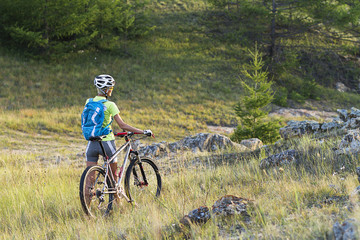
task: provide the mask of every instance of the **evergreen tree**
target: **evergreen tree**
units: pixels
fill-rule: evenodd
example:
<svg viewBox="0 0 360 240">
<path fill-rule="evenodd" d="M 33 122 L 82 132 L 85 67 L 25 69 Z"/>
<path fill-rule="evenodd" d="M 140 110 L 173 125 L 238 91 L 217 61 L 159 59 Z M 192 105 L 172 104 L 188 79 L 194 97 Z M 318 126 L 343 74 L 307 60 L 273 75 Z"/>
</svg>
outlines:
<svg viewBox="0 0 360 240">
<path fill-rule="evenodd" d="M 256 46 L 254 51 L 248 50 L 252 59 L 251 63 L 244 66 L 243 74 L 248 83 L 246 83 L 243 79 L 241 83 L 244 88 L 245 93 L 235 107 L 235 113 L 240 119 L 240 123 L 232 136 L 232 140 L 239 142 L 244 139 L 253 138 L 258 138 L 265 142 L 273 142 L 279 138 L 279 133 L 278 131 L 280 126 L 276 122 L 266 121 L 268 113 L 265 109 L 273 100 L 272 82 L 268 80 L 268 73 L 262 70 L 264 66 L 262 59 L 262 56 Z"/>
<path fill-rule="evenodd" d="M 27 48 L 33 53 L 37 54 L 41 53 L 49 55 L 56 54 L 61 54 L 67 52 L 75 52 L 92 47 L 100 49 L 110 49 L 119 44 L 119 39 L 128 39 L 134 36 L 144 36 L 153 28 L 138 20 L 142 19 L 142 8 L 136 15 L 135 11 L 142 7 L 140 0 L 125 1 L 121 0 L 58 0 L 54 1 L 46 0 L 0 0 L 0 36 L 4 43 Z"/>
</svg>

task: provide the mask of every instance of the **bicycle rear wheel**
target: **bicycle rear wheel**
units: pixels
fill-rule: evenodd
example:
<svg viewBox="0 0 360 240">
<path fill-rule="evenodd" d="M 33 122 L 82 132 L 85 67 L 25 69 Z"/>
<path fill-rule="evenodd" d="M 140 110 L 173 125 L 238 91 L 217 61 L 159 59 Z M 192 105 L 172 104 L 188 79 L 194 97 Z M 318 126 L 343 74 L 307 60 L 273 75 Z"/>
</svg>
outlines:
<svg viewBox="0 0 360 240">
<path fill-rule="evenodd" d="M 84 171 L 81 177 L 79 193 L 82 206 L 86 214 L 93 217 L 104 216 L 108 215 L 112 209 L 112 206 L 114 198 L 114 193 L 109 193 L 109 189 L 113 187 L 109 178 L 107 178 L 105 182 L 105 171 L 102 167 L 98 166 L 88 166 Z"/>
<path fill-rule="evenodd" d="M 157 167 L 153 161 L 147 158 L 141 158 L 141 161 L 135 160 L 131 162 L 126 172 L 125 181 L 125 192 L 129 199 L 133 202 L 139 203 L 148 201 L 150 197 L 157 197 L 160 195 L 162 184 L 160 175 Z"/>
</svg>

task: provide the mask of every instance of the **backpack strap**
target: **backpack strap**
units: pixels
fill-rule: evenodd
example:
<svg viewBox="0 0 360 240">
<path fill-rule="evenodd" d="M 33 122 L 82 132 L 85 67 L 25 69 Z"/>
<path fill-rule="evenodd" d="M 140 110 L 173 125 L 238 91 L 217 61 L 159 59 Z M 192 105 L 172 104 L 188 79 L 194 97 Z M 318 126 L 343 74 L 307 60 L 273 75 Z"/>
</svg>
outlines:
<svg viewBox="0 0 360 240">
<path fill-rule="evenodd" d="M 109 101 L 107 99 L 103 99 L 97 102 L 103 103 Z M 107 128 L 112 124 L 113 120 L 112 116 L 111 118 L 111 119 L 110 123 L 104 128 Z"/>
<path fill-rule="evenodd" d="M 111 116 L 111 121 L 110 122 L 105 128 L 109 127 L 113 121 L 113 118 Z"/>
</svg>

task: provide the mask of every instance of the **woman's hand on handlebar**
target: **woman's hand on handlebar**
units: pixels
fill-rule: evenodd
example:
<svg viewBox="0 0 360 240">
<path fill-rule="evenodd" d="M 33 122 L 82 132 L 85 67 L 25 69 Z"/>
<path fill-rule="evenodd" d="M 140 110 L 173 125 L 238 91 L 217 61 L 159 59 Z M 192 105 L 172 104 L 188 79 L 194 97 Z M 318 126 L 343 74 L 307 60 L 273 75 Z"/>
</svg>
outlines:
<svg viewBox="0 0 360 240">
<path fill-rule="evenodd" d="M 118 137 L 131 136 L 135 134 L 143 134 L 147 136 L 155 138 L 155 137 L 151 130 L 145 130 L 141 133 L 127 132 L 123 132 L 115 133 L 114 135 Z"/>
<path fill-rule="evenodd" d="M 155 137 L 151 130 L 144 130 L 144 135 L 146 135 L 150 137 L 151 135 L 154 139 Z"/>
</svg>

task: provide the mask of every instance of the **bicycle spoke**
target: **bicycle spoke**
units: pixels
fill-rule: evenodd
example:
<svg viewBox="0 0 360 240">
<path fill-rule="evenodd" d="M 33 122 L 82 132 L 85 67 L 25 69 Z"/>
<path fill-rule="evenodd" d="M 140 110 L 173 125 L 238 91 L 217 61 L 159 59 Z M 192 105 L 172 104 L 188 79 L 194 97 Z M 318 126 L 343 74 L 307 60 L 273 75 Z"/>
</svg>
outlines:
<svg viewBox="0 0 360 240">
<path fill-rule="evenodd" d="M 112 204 L 114 200 L 114 194 L 108 192 L 109 185 L 105 178 L 105 171 L 101 167 L 97 166 L 87 167 L 84 172 L 80 184 L 80 197 L 83 208 L 86 213 L 91 216 L 94 217 L 107 215 L 112 208 Z"/>
<path fill-rule="evenodd" d="M 130 165 L 126 175 L 125 184 L 126 192 L 129 198 L 133 201 L 140 203 L 145 202 L 153 197 L 159 196 L 161 188 L 161 178 L 159 174 L 156 166 L 151 160 L 147 159 L 143 159 L 141 163 L 133 163 Z"/>
<path fill-rule="evenodd" d="M 104 170 L 109 168 L 106 162 L 103 167 L 97 166 L 90 166 L 85 169 L 80 180 L 80 198 L 82 206 L 86 214 L 93 217 L 101 216 L 105 216 L 109 214 L 113 207 L 113 203 L 118 197 L 123 198 L 127 201 L 135 205 L 139 205 L 136 203 L 144 203 L 152 197 L 157 197 L 160 195 L 161 187 L 161 178 L 157 167 L 153 161 L 147 158 L 137 159 L 136 157 L 138 153 L 131 148 L 131 138 L 135 133 L 127 133 L 123 134 L 118 134 L 115 136 L 125 136 L 126 143 L 116 151 L 114 155 L 110 159 L 114 158 L 122 151 L 126 150 L 126 156 L 132 159 L 126 171 L 126 175 L 122 174 L 121 177 L 125 176 L 125 188 L 123 189 L 112 180 L 112 175 L 109 177 Z M 125 158 L 123 166 L 126 166 L 129 158 Z M 100 146 L 102 146 L 101 139 L 97 139 L 100 141 Z"/>
</svg>

